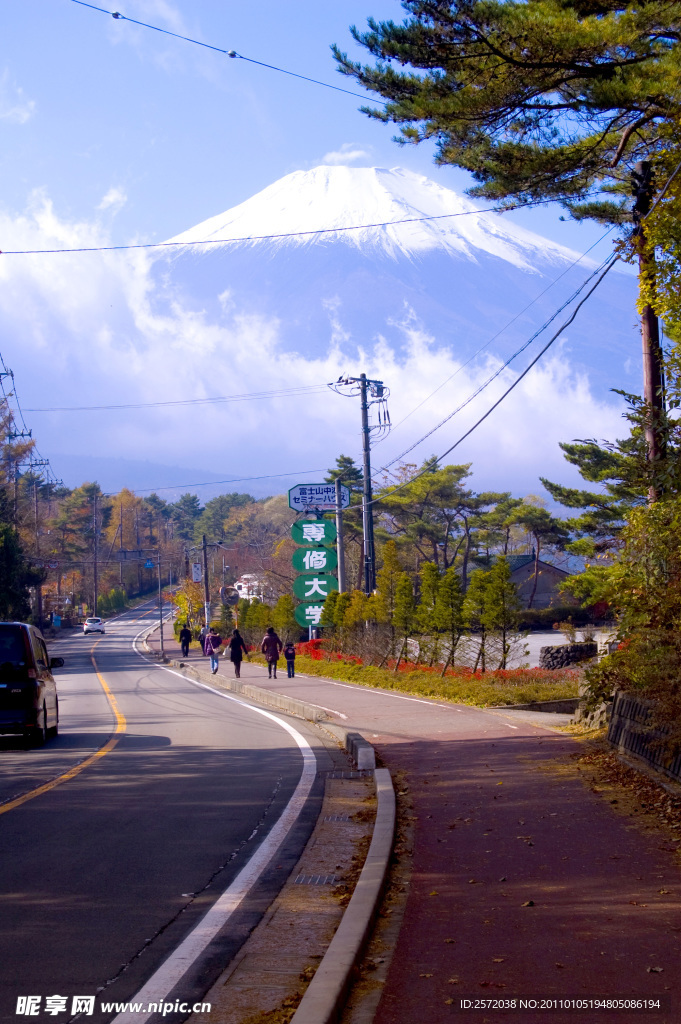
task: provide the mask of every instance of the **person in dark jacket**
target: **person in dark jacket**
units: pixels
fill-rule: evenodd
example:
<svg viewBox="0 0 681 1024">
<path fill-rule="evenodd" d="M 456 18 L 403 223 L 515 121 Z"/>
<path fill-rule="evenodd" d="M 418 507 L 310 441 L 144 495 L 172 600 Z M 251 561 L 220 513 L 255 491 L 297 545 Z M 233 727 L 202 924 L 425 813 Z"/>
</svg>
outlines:
<svg viewBox="0 0 681 1024">
<path fill-rule="evenodd" d="M 269 678 L 276 677 L 277 662 L 283 646 L 282 642 L 275 632 L 274 628 L 270 626 L 267 629 L 261 644 L 261 652 L 265 654 L 268 670 L 268 674 Z"/>
<path fill-rule="evenodd" d="M 293 678 L 295 675 L 295 663 L 296 651 L 295 644 L 289 640 L 283 648 L 283 654 L 286 661 L 288 678 Z"/>
<path fill-rule="evenodd" d="M 210 657 L 211 667 L 212 674 L 216 674 L 219 667 L 219 651 L 222 644 L 222 639 L 214 628 L 211 627 L 206 635 L 204 643 L 204 652 L 206 656 Z"/>
<path fill-rule="evenodd" d="M 192 634 L 187 622 L 184 627 L 180 630 L 179 637 L 183 657 L 188 657 L 189 646 L 192 639 Z"/>
<path fill-rule="evenodd" d="M 227 645 L 229 652 L 229 656 L 234 666 L 234 673 L 236 678 L 240 678 L 240 669 L 244 653 L 248 658 L 248 651 L 243 639 L 238 629 L 235 628 Z M 226 649 L 225 655 L 228 653 Z"/>
</svg>

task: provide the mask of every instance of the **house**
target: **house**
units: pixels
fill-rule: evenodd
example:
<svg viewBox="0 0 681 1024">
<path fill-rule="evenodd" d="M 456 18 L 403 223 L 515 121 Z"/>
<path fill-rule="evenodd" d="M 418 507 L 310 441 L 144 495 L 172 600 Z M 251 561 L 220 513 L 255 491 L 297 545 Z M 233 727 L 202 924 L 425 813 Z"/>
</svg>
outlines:
<svg viewBox="0 0 681 1024">
<path fill-rule="evenodd" d="M 559 588 L 562 582 L 572 574 L 539 558 L 537 584 L 532 604 L 532 609 L 541 609 L 578 603 L 570 594 L 560 594 Z M 515 586 L 523 607 L 527 609 L 533 591 L 535 571 L 535 552 L 529 554 L 508 556 L 511 572 L 511 579 Z"/>
</svg>

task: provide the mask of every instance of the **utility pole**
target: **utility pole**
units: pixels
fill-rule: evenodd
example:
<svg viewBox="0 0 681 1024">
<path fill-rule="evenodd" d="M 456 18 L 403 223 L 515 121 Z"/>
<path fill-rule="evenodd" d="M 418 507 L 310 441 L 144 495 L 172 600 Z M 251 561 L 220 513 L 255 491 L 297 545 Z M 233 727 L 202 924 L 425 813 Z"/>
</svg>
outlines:
<svg viewBox="0 0 681 1024">
<path fill-rule="evenodd" d="M 648 462 L 653 470 L 665 453 L 665 446 L 662 428 L 665 405 L 664 392 L 663 359 L 660 342 L 659 321 L 651 305 L 646 303 L 641 315 L 642 354 L 643 358 L 643 395 L 646 408 L 645 432 Z M 644 219 L 651 210 L 653 190 L 652 165 L 648 160 L 637 162 L 632 173 L 632 185 L 635 199 L 633 216 L 639 253 L 639 280 L 652 277 L 655 269 L 654 255 L 646 251 Z M 649 490 L 649 504 L 657 501 L 661 495 L 653 478 Z"/>
<path fill-rule="evenodd" d="M 202 543 L 204 578 L 204 598 L 205 620 L 206 629 L 209 629 L 210 619 L 210 596 L 208 574 L 207 545 L 206 535 L 202 535 Z"/>
<path fill-rule="evenodd" d="M 335 509 L 337 540 L 338 580 L 339 592 L 342 593 L 346 591 L 345 574 L 344 547 L 343 522 L 343 515 L 341 493 L 341 478 L 337 477 L 335 481 Z"/>
<path fill-rule="evenodd" d="M 93 498 L 93 545 L 94 557 L 93 574 L 94 604 L 93 615 L 97 616 L 98 594 L 98 569 L 97 565 L 98 553 L 97 518 L 97 495 L 95 491 Z"/>
<path fill-rule="evenodd" d="M 36 556 L 40 557 L 39 524 L 38 495 L 37 479 L 34 475 L 33 488 L 34 486 L 34 508 L 35 530 L 35 540 Z M 38 624 L 38 628 L 42 630 L 43 616 L 42 591 L 42 586 L 40 582 L 36 584 L 36 609 Z"/>
<path fill-rule="evenodd" d="M 119 548 L 122 553 L 124 545 L 123 542 L 123 505 L 121 500 L 119 508 Z M 119 578 L 121 591 L 123 589 L 123 559 L 121 555 L 119 566 Z"/>
<path fill-rule="evenodd" d="M 375 588 L 375 555 L 373 521 L 372 495 L 370 453 L 370 433 L 368 417 L 367 381 L 366 374 L 361 373 L 360 378 L 360 387 L 362 430 L 363 472 L 363 505 L 364 573 L 365 593 L 369 596 Z"/>
<path fill-rule="evenodd" d="M 387 407 L 387 401 L 389 390 L 382 381 L 368 379 L 364 372 L 358 377 L 341 377 L 330 387 L 340 394 L 345 394 L 349 397 L 360 395 L 361 403 L 363 463 L 363 501 L 362 505 L 364 586 L 365 592 L 369 597 L 376 587 L 376 576 L 370 456 L 371 434 L 375 432 L 387 433 L 390 429 L 390 419 Z M 378 424 L 369 426 L 369 407 L 374 404 L 378 404 Z M 348 386 L 353 389 L 349 392 L 340 392 L 339 388 Z"/>
<path fill-rule="evenodd" d="M 158 586 L 159 616 L 160 651 L 161 659 L 164 659 L 164 645 L 163 622 L 163 605 L 162 596 L 161 573 L 161 561 L 160 534 L 159 536 L 159 546 L 157 554 Z"/>
</svg>

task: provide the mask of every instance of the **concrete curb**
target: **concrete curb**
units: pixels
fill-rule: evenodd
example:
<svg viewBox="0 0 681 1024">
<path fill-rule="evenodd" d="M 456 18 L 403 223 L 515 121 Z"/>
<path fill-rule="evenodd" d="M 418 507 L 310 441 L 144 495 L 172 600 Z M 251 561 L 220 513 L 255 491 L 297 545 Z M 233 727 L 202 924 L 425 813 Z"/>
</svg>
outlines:
<svg viewBox="0 0 681 1024">
<path fill-rule="evenodd" d="M 553 700 L 538 701 L 521 704 L 513 704 L 489 707 L 481 710 L 498 711 L 506 711 L 521 710 L 554 713 L 573 714 L 577 709 L 581 698 L 578 697 Z"/>
<path fill-rule="evenodd" d="M 350 983 L 352 970 L 359 958 L 366 942 L 376 913 L 386 876 L 393 843 L 395 824 L 395 795 L 389 771 L 385 769 L 376 769 L 375 776 L 378 804 L 373 836 L 366 860 L 352 896 L 336 932 L 321 962 L 292 1019 L 291 1024 L 331 1024 L 337 1020 L 344 1003 Z"/>
</svg>

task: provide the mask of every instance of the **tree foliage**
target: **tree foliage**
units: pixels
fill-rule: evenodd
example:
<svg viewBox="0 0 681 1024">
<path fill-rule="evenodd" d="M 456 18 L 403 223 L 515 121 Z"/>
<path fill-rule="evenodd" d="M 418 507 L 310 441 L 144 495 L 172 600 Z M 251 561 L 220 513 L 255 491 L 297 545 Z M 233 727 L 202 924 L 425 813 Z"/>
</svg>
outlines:
<svg viewBox="0 0 681 1024">
<path fill-rule="evenodd" d="M 398 124 L 403 144 L 435 140 L 438 163 L 462 166 L 478 181 L 471 194 L 498 201 L 524 203 L 551 199 L 563 202 L 578 216 L 588 215 L 614 222 L 630 218 L 626 206 L 618 197 L 626 183 L 627 170 L 635 161 L 661 148 L 661 127 L 676 120 L 681 112 L 678 49 L 681 4 L 676 0 L 642 3 L 604 0 L 402 0 L 407 17 L 403 22 L 369 20 L 368 32 L 351 29 L 354 38 L 373 55 L 374 64 L 353 62 L 336 46 L 333 51 L 341 70 L 386 99 L 385 108 L 364 108 L 373 119 Z M 615 201 L 602 202 L 606 190 L 615 191 Z"/>
</svg>

